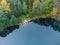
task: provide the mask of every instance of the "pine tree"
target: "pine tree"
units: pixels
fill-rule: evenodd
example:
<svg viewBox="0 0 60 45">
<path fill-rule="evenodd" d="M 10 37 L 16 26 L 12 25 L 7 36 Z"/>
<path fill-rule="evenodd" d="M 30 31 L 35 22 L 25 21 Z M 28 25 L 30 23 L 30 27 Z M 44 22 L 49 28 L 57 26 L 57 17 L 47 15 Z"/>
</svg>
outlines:
<svg viewBox="0 0 60 45">
<path fill-rule="evenodd" d="M 3 26 L 7 26 L 5 24 L 7 20 L 7 16 L 3 11 L 2 7 L 0 5 L 0 26 L 5 27 Z"/>
<path fill-rule="evenodd" d="M 20 1 L 18 1 L 17 6 L 18 11 L 21 15 L 23 12 L 23 7 Z"/>
<path fill-rule="evenodd" d="M 53 5 L 53 0 L 46 0 L 44 3 L 43 7 L 42 8 L 42 12 L 41 10 L 42 14 L 48 14 L 52 11 Z"/>
<path fill-rule="evenodd" d="M 26 14 L 28 9 L 27 10 L 27 5 L 24 1 L 23 3 L 23 8 L 24 14 Z"/>
<path fill-rule="evenodd" d="M 18 24 L 18 19 L 13 15 L 12 15 L 9 23 L 11 27 L 12 26 Z"/>
<path fill-rule="evenodd" d="M 33 9 L 32 9 L 34 14 L 35 14 L 39 15 L 40 13 L 40 1 L 39 0 L 35 0 L 33 3 Z"/>
</svg>

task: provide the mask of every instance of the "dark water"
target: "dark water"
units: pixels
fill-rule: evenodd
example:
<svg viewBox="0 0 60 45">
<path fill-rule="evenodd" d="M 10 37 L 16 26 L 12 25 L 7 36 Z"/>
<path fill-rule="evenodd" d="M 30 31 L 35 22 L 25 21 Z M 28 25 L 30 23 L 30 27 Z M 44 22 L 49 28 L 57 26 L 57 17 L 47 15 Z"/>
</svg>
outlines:
<svg viewBox="0 0 60 45">
<path fill-rule="evenodd" d="M 35 23 L 40 25 L 43 26 L 48 26 L 46 27 L 50 26 L 52 28 L 56 31 L 60 32 L 60 21 L 55 20 L 50 18 L 42 19 L 43 18 L 39 19 L 41 18 L 34 20 Z"/>
<path fill-rule="evenodd" d="M 1 36 L 0 39 L 0 45 L 60 45 L 60 22 L 56 20 L 52 19 L 37 19 L 33 21 L 25 24 L 23 25 L 18 26 L 18 25 L 10 27 L 3 29 L 6 31 L 1 32 L 0 35 Z"/>
</svg>

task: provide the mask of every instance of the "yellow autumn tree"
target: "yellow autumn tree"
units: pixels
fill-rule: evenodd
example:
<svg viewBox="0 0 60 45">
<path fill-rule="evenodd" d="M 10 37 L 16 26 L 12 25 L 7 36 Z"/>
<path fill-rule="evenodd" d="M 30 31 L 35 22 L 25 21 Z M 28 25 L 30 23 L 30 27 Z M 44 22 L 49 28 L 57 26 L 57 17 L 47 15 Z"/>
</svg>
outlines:
<svg viewBox="0 0 60 45">
<path fill-rule="evenodd" d="M 1 0 L 0 5 L 1 5 L 3 9 L 6 13 L 11 11 L 10 7 L 10 3 L 6 3 L 8 2 L 5 0 Z"/>
</svg>

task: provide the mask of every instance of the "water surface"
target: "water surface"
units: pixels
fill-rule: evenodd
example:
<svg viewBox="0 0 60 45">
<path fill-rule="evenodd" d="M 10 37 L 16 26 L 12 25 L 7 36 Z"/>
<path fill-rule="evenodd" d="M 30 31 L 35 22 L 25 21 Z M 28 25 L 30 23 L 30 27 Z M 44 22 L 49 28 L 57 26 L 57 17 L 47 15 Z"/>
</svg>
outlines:
<svg viewBox="0 0 60 45">
<path fill-rule="evenodd" d="M 45 25 L 41 25 L 41 23 L 38 24 L 33 22 L 30 22 L 28 23 L 21 26 L 21 24 L 19 29 L 16 29 L 5 37 L 0 37 L 0 45 L 60 45 L 60 32 L 56 31 L 55 31 L 53 27 L 50 26 L 52 25 L 47 26 Z M 43 24 L 44 24 L 44 23 L 43 22 Z"/>
</svg>

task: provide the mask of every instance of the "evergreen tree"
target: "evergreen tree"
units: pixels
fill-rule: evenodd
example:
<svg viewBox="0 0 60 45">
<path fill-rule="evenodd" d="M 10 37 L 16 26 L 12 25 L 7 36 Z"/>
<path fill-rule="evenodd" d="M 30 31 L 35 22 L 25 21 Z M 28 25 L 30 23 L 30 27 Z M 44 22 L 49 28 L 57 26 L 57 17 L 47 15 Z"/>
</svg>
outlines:
<svg viewBox="0 0 60 45">
<path fill-rule="evenodd" d="M 53 0 L 46 0 L 44 3 L 43 7 L 42 8 L 42 12 L 41 10 L 42 14 L 48 14 L 52 11 L 53 7 Z"/>
<path fill-rule="evenodd" d="M 21 15 L 23 12 L 23 6 L 20 1 L 18 1 L 17 6 L 18 11 Z"/>
<path fill-rule="evenodd" d="M 40 13 L 40 1 L 39 0 L 35 0 L 33 3 L 33 9 L 32 9 L 34 14 L 35 14 L 39 15 Z"/>
<path fill-rule="evenodd" d="M 24 14 L 26 14 L 28 9 L 27 10 L 27 5 L 24 1 L 23 3 L 23 8 Z"/>
<path fill-rule="evenodd" d="M 2 27 L 7 26 L 5 24 L 7 20 L 7 16 L 3 11 L 2 7 L 0 5 L 0 26 L 4 26 Z"/>
<path fill-rule="evenodd" d="M 18 19 L 13 15 L 12 14 L 10 21 L 9 22 L 10 26 L 12 26 L 18 24 Z"/>
</svg>

